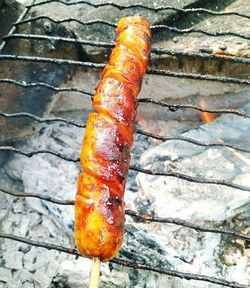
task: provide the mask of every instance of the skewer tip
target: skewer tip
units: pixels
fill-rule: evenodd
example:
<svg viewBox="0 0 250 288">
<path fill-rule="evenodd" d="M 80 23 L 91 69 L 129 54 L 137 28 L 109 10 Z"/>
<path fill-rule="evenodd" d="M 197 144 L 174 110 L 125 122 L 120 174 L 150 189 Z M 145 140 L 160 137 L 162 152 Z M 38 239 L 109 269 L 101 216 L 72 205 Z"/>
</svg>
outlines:
<svg viewBox="0 0 250 288">
<path fill-rule="evenodd" d="M 89 288 L 98 288 L 99 284 L 100 272 L 100 266 L 101 262 L 99 258 L 95 257 L 97 258 L 93 258 L 91 270 L 89 280 Z"/>
</svg>

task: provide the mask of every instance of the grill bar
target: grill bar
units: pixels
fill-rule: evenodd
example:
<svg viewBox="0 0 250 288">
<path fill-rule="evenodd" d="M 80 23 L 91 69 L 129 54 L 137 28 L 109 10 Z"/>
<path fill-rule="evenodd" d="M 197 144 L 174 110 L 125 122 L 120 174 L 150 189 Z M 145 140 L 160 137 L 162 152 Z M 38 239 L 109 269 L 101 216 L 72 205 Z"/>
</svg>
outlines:
<svg viewBox="0 0 250 288">
<path fill-rule="evenodd" d="M 134 269 L 140 269 L 148 271 L 156 272 L 157 273 L 164 274 L 183 279 L 190 280 L 194 280 L 203 281 L 211 283 L 229 287 L 236 288 L 249 288 L 249 286 L 243 285 L 238 283 L 234 281 L 233 282 L 222 279 L 207 276 L 199 274 L 195 274 L 182 272 L 174 270 L 157 268 L 151 266 L 138 263 L 134 263 L 129 261 L 118 259 L 114 258 L 116 259 L 111 260 L 110 262 L 125 266 L 126 267 L 130 267 Z"/>
<path fill-rule="evenodd" d="M 179 28 L 167 25 L 152 25 L 154 26 L 150 26 L 151 30 L 168 30 L 168 31 L 180 34 L 200 33 L 206 35 L 214 37 L 228 36 L 232 36 L 237 37 L 248 40 L 250 40 L 250 36 L 246 35 L 243 35 L 235 32 L 227 31 L 223 32 L 215 31 L 217 32 L 212 32 L 207 30 L 192 28 L 183 29 L 179 29 Z M 72 17 L 72 18 L 63 19 L 58 21 L 68 22 L 72 22 L 73 21 L 78 23 L 82 25 L 86 25 L 99 24 L 106 25 L 112 27 L 117 27 L 117 23 L 115 23 L 105 20 L 100 19 L 92 20 L 84 22 Z M 24 21 L 20 22 L 16 22 L 15 25 L 17 25 L 37 20 L 36 18 L 32 18 L 30 19 L 25 19 Z"/>
<path fill-rule="evenodd" d="M 73 125 L 73 126 L 81 128 L 85 128 L 86 126 L 86 125 L 71 119 L 61 118 L 62 117 L 45 118 L 39 117 L 30 113 L 24 112 L 17 113 L 13 114 L 3 113 L 5 112 L 0 111 L 0 116 L 7 118 L 18 118 L 22 117 L 29 118 L 36 121 L 40 123 L 46 123 L 57 122 L 61 122 Z"/>
<path fill-rule="evenodd" d="M 40 87 L 45 87 L 51 90 L 59 92 L 75 92 L 88 95 L 92 97 L 95 94 L 87 90 L 80 89 L 76 87 L 56 87 L 43 82 L 35 82 L 27 83 L 23 81 L 19 81 L 12 79 L 5 79 L 1 78 L 0 81 L 0 83 L 6 83 L 15 85 L 20 86 L 25 88 Z"/>
<path fill-rule="evenodd" d="M 33 240 L 22 237 L 17 236 L 1 232 L 0 233 L 0 238 L 10 239 L 13 240 L 31 245 L 37 247 L 41 247 L 49 249 L 58 250 L 56 251 L 64 252 L 70 254 L 76 255 L 77 256 L 81 256 L 79 252 L 74 248 L 68 248 L 50 243 L 47 243 Z"/>
<path fill-rule="evenodd" d="M 221 228 L 211 227 L 194 224 L 185 220 L 177 218 L 172 218 L 154 217 L 147 215 L 128 209 L 126 209 L 125 214 L 145 222 L 153 222 L 167 224 L 173 224 L 186 227 L 197 231 L 215 233 L 228 235 L 249 241 L 250 241 L 250 236 L 234 231 Z M 14 191 L 4 188 L 0 188 L 0 192 L 16 197 L 27 197 L 36 198 L 56 204 L 61 205 L 75 205 L 75 200 L 63 200 L 49 196 L 37 193 L 24 192 L 18 191 Z"/>
<path fill-rule="evenodd" d="M 244 39 L 250 40 L 250 36 L 244 35 L 237 33 L 228 31 L 226 32 L 221 32 L 215 31 L 217 32 L 211 32 L 206 30 L 193 28 L 181 29 L 167 25 L 155 25 L 150 27 L 153 30 L 158 30 L 165 29 L 170 31 L 173 32 L 181 34 L 199 33 L 204 34 L 210 36 L 216 37 L 227 36 L 233 36 L 238 37 Z"/>
<path fill-rule="evenodd" d="M 136 133 L 150 137 L 158 140 L 165 141 L 181 141 L 190 143 L 198 146 L 205 147 L 225 147 L 233 149 L 239 151 L 247 153 L 250 153 L 250 150 L 240 147 L 232 145 L 225 143 L 207 143 L 190 138 L 181 136 L 175 137 L 168 136 L 164 136 L 156 135 L 152 133 L 150 133 L 141 129 L 137 128 L 136 131 Z"/>
<path fill-rule="evenodd" d="M 149 175 L 154 176 L 161 176 L 178 178 L 189 182 L 196 183 L 204 184 L 219 185 L 228 187 L 244 191 L 250 192 L 250 187 L 245 186 L 237 184 L 222 180 L 207 179 L 199 177 L 192 176 L 177 172 L 171 172 L 155 171 L 148 169 L 141 168 L 134 165 L 130 165 L 130 170 L 131 170 Z M 14 148 L 16 147 L 8 146 L 0 146 L 0 151 L 11 152 L 19 154 L 29 158 L 33 157 L 34 155 L 43 154 L 49 154 L 70 162 L 77 162 L 77 164 L 80 160 L 79 158 L 75 159 L 71 157 L 69 157 L 57 152 L 45 149 L 41 150 L 36 150 L 27 152 Z"/>
<path fill-rule="evenodd" d="M 114 43 L 100 42 L 95 41 L 78 39 L 62 37 L 54 36 L 39 35 L 27 34 L 13 34 L 11 35 L 2 37 L 6 40 L 11 39 L 22 39 L 31 40 L 29 39 L 35 40 L 39 40 L 58 41 L 72 43 L 83 44 L 91 46 L 107 48 L 111 48 L 114 47 Z"/>
<path fill-rule="evenodd" d="M 235 78 L 231 77 L 223 76 L 218 76 L 206 75 L 190 73 L 179 72 L 175 72 L 167 70 L 154 69 L 150 68 L 152 69 L 148 69 L 147 73 L 152 75 L 167 76 L 169 77 L 184 78 L 196 80 L 203 80 L 217 82 L 225 83 L 240 84 L 250 85 L 250 80 L 244 79 Z"/>
<path fill-rule="evenodd" d="M 118 8 L 119 10 L 135 8 L 141 8 L 157 12 L 165 10 L 171 10 L 184 13 L 204 13 L 214 15 L 223 16 L 236 16 L 245 18 L 250 19 L 250 15 L 242 13 L 232 11 L 224 12 L 220 12 L 202 8 L 179 8 L 172 6 L 166 5 L 168 6 L 151 7 L 141 4 L 136 4 L 124 5 L 111 2 L 104 2 L 96 4 L 93 4 L 95 3 L 84 0 L 72 2 L 65 2 L 61 0 L 47 0 L 45 1 L 41 1 L 35 4 L 28 5 L 30 6 L 28 7 L 32 7 L 46 4 L 54 2 L 56 2 L 69 6 L 80 4 L 84 4 L 97 8 L 105 6 L 112 6 Z"/>
<path fill-rule="evenodd" d="M 250 85 L 250 80 L 244 79 L 235 78 L 224 76 L 220 76 L 206 75 L 190 73 L 179 72 L 175 72 L 167 70 L 154 69 L 150 68 L 152 69 L 148 69 L 147 73 L 153 75 L 173 77 L 180 78 L 184 78 L 196 80 L 202 80 L 218 82 L 225 83 L 230 83 L 237 84 Z M 59 65 L 75 65 L 90 68 L 94 68 L 101 69 L 105 67 L 105 64 L 90 62 L 85 62 L 70 60 L 50 58 L 30 56 L 12 55 L 4 54 L 0 56 L 0 61 L 6 60 L 21 61 L 27 61 L 45 63 L 49 63 Z"/>
<path fill-rule="evenodd" d="M 29 5 L 31 6 L 26 6 L 22 13 L 20 15 L 17 21 L 18 22 L 23 20 L 31 8 L 33 4 L 34 6 L 35 0 L 32 0 L 31 4 Z M 0 53 L 2 52 L 6 44 L 6 42 L 4 39 L 0 46 Z M 9 36 L 15 32 L 16 28 L 17 27 L 13 25 L 11 29 L 8 34 L 8 36 Z"/>
<path fill-rule="evenodd" d="M 59 65 L 64 65 L 62 64 L 69 65 L 75 65 L 90 68 L 96 68 L 101 69 L 105 67 L 105 64 L 96 63 L 92 62 L 84 62 L 72 60 L 64 59 L 49 58 L 41 57 L 31 56 L 13 55 L 3 54 L 1 55 L 0 56 L 0 61 L 3 60 L 23 61 L 28 62 L 32 62 L 49 63 Z"/>
<path fill-rule="evenodd" d="M 106 48 L 113 48 L 116 44 L 113 42 L 101 42 L 89 40 L 69 38 L 64 37 L 52 36 L 43 35 L 23 34 L 13 34 L 2 37 L 6 40 L 13 39 L 39 40 L 54 41 L 58 41 L 62 42 L 71 43 L 82 44 L 90 46 Z M 181 56 L 206 59 L 204 60 L 228 61 L 236 63 L 250 64 L 250 58 L 232 56 L 228 56 L 224 54 L 221 56 L 214 55 L 202 53 L 197 53 L 189 52 L 178 50 L 172 50 L 156 48 L 151 48 L 151 52 L 157 55 L 162 55 Z M 64 20 L 60 21 L 53 21 L 59 23 L 64 22 Z M 46 18 L 50 18 L 45 16 L 44 16 Z M 36 17 L 39 18 L 41 17 Z"/>
<path fill-rule="evenodd" d="M 91 68 L 96 68 L 101 69 L 105 67 L 105 64 L 102 64 L 90 62 L 84 62 L 72 60 L 64 59 L 49 58 L 41 57 L 31 56 L 13 55 L 4 54 L 0 55 L 0 61 L 3 60 L 23 61 L 28 62 L 49 63 L 59 65 L 64 65 L 62 64 L 69 65 L 74 65 Z"/>
<path fill-rule="evenodd" d="M 181 136 L 175 137 L 166 136 L 162 136 L 151 133 L 150 133 L 139 128 L 136 128 L 135 132 L 139 134 L 159 140 L 164 141 L 174 141 L 172 140 L 187 142 L 196 145 L 206 147 L 225 147 L 233 149 L 239 151 L 247 153 L 250 153 L 250 150 L 240 147 L 232 145 L 225 143 L 207 143 L 190 138 Z M 59 117 L 42 118 L 30 113 L 25 112 L 15 113 L 11 114 L 0 111 L 0 117 L 11 118 L 17 118 L 24 117 L 29 118 L 36 121 L 40 123 L 44 123 L 61 122 L 65 123 L 81 128 L 85 128 L 87 124 L 83 124 L 72 119 L 68 119 Z"/>
<path fill-rule="evenodd" d="M 174 112 L 178 110 L 179 109 L 192 109 L 200 111 L 200 112 L 217 113 L 236 114 L 234 115 L 240 116 L 246 118 L 250 118 L 250 115 L 244 112 L 234 109 L 214 109 L 202 108 L 202 107 L 190 104 L 170 104 L 162 101 L 158 101 L 151 98 L 140 98 L 138 101 L 141 103 L 149 103 L 157 105 L 164 107 L 166 107 L 172 112 Z"/>
<path fill-rule="evenodd" d="M 173 224 L 182 226 L 202 232 L 208 232 L 228 235 L 236 237 L 243 239 L 247 241 L 250 241 L 250 236 L 234 231 L 220 228 L 204 226 L 195 224 L 178 218 L 167 217 L 169 218 L 159 217 L 154 217 L 147 215 L 142 215 L 139 213 L 135 211 L 128 209 L 126 209 L 126 215 L 128 215 L 134 218 L 147 222 L 152 222 L 169 224 Z"/>
<path fill-rule="evenodd" d="M 131 164 L 130 168 L 131 170 L 149 175 L 156 176 L 174 177 L 177 178 L 191 182 L 196 183 L 205 184 L 220 185 L 229 187 L 237 189 L 244 191 L 250 191 L 250 187 L 248 187 L 229 182 L 222 180 L 218 180 L 206 179 L 199 177 L 190 176 L 182 173 L 176 172 L 167 172 L 167 173 L 160 171 L 155 171 L 148 169 L 141 168 Z"/>
<path fill-rule="evenodd" d="M 66 5 L 86 4 L 96 8 L 110 5 L 119 9 L 142 8 L 156 12 L 166 10 L 171 10 L 183 13 L 206 13 L 212 15 L 228 15 L 242 17 L 249 19 L 250 15 L 236 12 L 219 12 L 201 8 L 182 9 L 171 6 L 149 7 L 142 4 L 127 5 L 122 5 L 114 3 L 106 2 L 95 4 L 85 0 L 74 2 L 65 2 L 61 0 L 48 0 L 37 3 L 33 0 L 26 8 L 5 38 L 0 48 L 0 53 L 3 49 L 7 40 L 12 39 L 40 40 L 53 41 L 61 41 L 99 47 L 111 48 L 115 45 L 112 41 L 110 43 L 51 36 L 26 34 L 14 34 L 17 26 L 26 23 L 42 19 L 46 19 L 56 23 L 70 22 L 74 21 L 82 25 L 89 25 L 100 24 L 115 27 L 116 24 L 108 21 L 99 19 L 88 21 L 80 21 L 74 18 L 68 18 L 59 20 L 55 20 L 45 15 L 38 16 L 24 19 L 31 8 L 35 6 L 56 2 Z M 109 262 L 128 267 L 164 274 L 183 279 L 203 281 L 228 287 L 241 288 L 249 287 L 248 286 L 218 278 L 166 269 L 157 268 L 152 266 L 118 259 L 114 259 Z M 225 234 L 250 241 L 250 236 L 238 232 L 220 228 L 208 227 L 191 223 L 181 219 L 175 218 L 152 217 L 148 215 L 142 215 L 135 211 L 130 210 L 126 210 L 126 214 L 134 218 L 144 221 L 173 224 L 183 226 L 198 231 Z M 247 187 L 221 180 L 212 180 L 195 177 L 176 172 L 165 173 L 144 169 L 133 165 L 129 168 L 135 171 L 152 175 L 175 177 L 181 179 L 191 182 L 206 184 L 221 185 L 245 191 L 250 191 L 250 187 Z M 193 79 L 248 85 L 250 84 L 250 80 L 229 77 L 176 72 L 154 69 L 149 69 L 147 74 Z M 226 61 L 248 64 L 250 63 L 250 59 L 223 55 L 213 55 L 205 53 L 195 53 L 183 51 L 153 48 L 152 52 L 158 55 L 165 55 L 192 57 L 197 57 L 209 60 Z M 59 65 L 78 65 L 83 67 L 96 68 L 102 68 L 106 65 L 90 62 L 83 62 L 70 60 L 35 57 L 16 55 L 0 55 L 0 60 L 7 60 L 30 61 L 48 63 Z M 204 109 L 195 105 L 181 104 L 170 104 L 148 98 L 139 99 L 139 103 L 149 103 L 166 107 L 173 112 L 179 109 L 195 109 L 203 112 L 218 113 L 228 113 L 237 115 L 246 118 L 250 118 L 249 114 L 233 109 Z M 200 33 L 212 36 L 234 36 L 249 40 L 250 36 L 236 33 L 229 31 L 224 32 L 220 31 L 213 32 L 200 29 L 181 29 L 166 25 L 155 25 L 151 26 L 152 30 L 167 30 L 171 32 L 184 34 L 193 33 Z M 224 147 L 232 148 L 239 151 L 250 153 L 250 151 L 242 148 L 233 146 L 225 143 L 206 143 L 185 137 L 175 137 L 161 136 L 138 129 L 137 133 L 150 137 L 164 141 L 173 140 L 185 141 L 199 146 Z M 13 235 L 0 232 L 0 238 L 9 239 L 29 244 L 34 246 L 57 250 L 62 252 L 80 256 L 76 249 L 72 249 L 61 246 L 43 242 L 36 241 Z M 74 87 L 58 87 L 40 82 L 29 83 L 17 81 L 13 79 L 0 79 L 0 83 L 7 83 L 24 87 L 24 88 L 37 87 L 44 87 L 56 91 L 64 91 L 75 92 L 93 96 L 93 93 L 85 90 Z M 59 117 L 51 118 L 44 118 L 28 113 L 23 112 L 11 114 L 0 112 L 0 116 L 8 118 L 27 117 L 41 123 L 47 123 L 59 121 L 81 128 L 86 126 L 74 120 Z M 62 200 L 39 194 L 16 191 L 12 191 L 0 188 L 1 191 L 7 194 L 18 197 L 33 197 L 48 201 L 56 204 L 67 205 L 74 205 L 74 200 Z M 47 150 L 41 150 L 24 152 L 13 147 L 9 147 L 1 146 L 0 151 L 8 151 L 20 154 L 27 157 L 42 153 L 47 153 L 61 158 L 67 161 L 77 162 L 80 160 L 71 158 L 59 153 Z"/>
<path fill-rule="evenodd" d="M 140 103 L 150 103 L 156 105 L 157 105 L 168 108 L 171 112 L 175 112 L 180 109 L 192 109 L 197 110 L 201 112 L 216 113 L 220 114 L 224 113 L 229 114 L 233 114 L 242 117 L 246 118 L 250 118 L 250 115 L 245 112 L 240 111 L 236 109 L 216 109 L 202 108 L 202 107 L 190 104 L 172 104 L 161 101 L 157 101 L 151 98 L 139 98 L 138 101 Z M 38 87 L 45 87 L 54 91 L 61 92 L 75 92 L 85 94 L 90 96 L 94 96 L 94 93 L 91 92 L 87 90 L 76 88 L 78 87 L 57 87 L 41 82 L 34 82 L 28 83 L 19 81 L 12 79 L 2 79 L 4 78 L 0 79 L 0 83 L 6 83 L 20 86 L 25 88 Z"/>
<path fill-rule="evenodd" d="M 250 60 L 249 58 L 233 56 L 224 54 L 218 55 L 208 54 L 206 53 L 192 52 L 180 50 L 173 50 L 156 48 L 152 48 L 151 51 L 153 53 L 157 55 L 163 55 L 180 56 L 196 58 L 199 58 L 207 60 L 225 61 L 237 63 L 250 64 Z"/>
<path fill-rule="evenodd" d="M 37 20 L 46 19 L 54 23 L 60 24 L 61 23 L 74 22 L 78 23 L 82 25 L 87 25 L 85 26 L 96 24 L 101 24 L 116 28 L 117 24 L 114 23 L 106 20 L 98 19 L 86 21 L 81 21 L 73 17 L 63 19 L 59 20 L 56 20 L 46 15 L 40 15 L 38 16 L 32 17 L 25 19 L 21 21 L 18 21 L 14 23 L 15 26 L 23 24 L 32 22 Z"/>
<path fill-rule="evenodd" d="M 149 265 L 145 265 L 140 263 L 132 262 L 120 259 L 114 258 L 108 262 L 128 267 L 135 269 L 150 271 L 175 277 L 188 280 L 195 280 L 207 282 L 233 288 L 247 288 L 248 286 L 234 282 L 229 281 L 222 279 L 208 276 L 204 275 L 189 273 L 182 272 L 170 269 L 158 268 Z M 18 236 L 1 232 L 0 233 L 0 238 L 3 238 L 12 240 L 27 244 L 38 247 L 55 250 L 57 251 L 66 253 L 77 256 L 81 256 L 79 252 L 74 248 L 67 248 L 62 246 L 44 242 L 38 241 L 33 240 Z"/>
<path fill-rule="evenodd" d="M 74 205 L 76 201 L 72 200 L 63 200 L 49 196 L 43 195 L 44 194 L 25 192 L 17 191 L 13 191 L 5 188 L 1 188 L 0 186 L 0 192 L 16 197 L 25 197 L 36 198 L 50 202 L 55 204 L 64 205 Z"/>
</svg>

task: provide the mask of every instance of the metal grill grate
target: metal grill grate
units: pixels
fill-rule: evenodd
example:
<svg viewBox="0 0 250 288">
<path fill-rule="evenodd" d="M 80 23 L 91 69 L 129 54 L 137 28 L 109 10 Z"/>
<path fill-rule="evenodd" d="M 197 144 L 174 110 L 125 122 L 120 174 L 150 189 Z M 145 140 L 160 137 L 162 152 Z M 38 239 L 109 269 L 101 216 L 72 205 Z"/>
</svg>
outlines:
<svg viewBox="0 0 250 288">
<path fill-rule="evenodd" d="M 15 34 L 16 28 L 20 25 L 34 21 L 45 19 L 55 23 L 76 22 L 82 25 L 86 25 L 101 24 L 116 27 L 116 24 L 103 20 L 94 20 L 83 22 L 75 18 L 71 18 L 56 20 L 45 15 L 41 15 L 24 19 L 32 7 L 57 2 L 68 6 L 80 4 L 89 5 L 96 8 L 110 5 L 119 9 L 141 8 L 155 12 L 166 10 L 171 10 L 186 13 L 206 13 L 212 15 L 238 16 L 249 19 L 250 15 L 236 12 L 221 12 L 200 8 L 194 8 L 184 9 L 171 6 L 151 7 L 140 4 L 128 5 L 124 5 L 108 2 L 97 4 L 88 1 L 66 2 L 59 0 L 49 0 L 36 3 L 34 1 L 28 5 L 10 31 L 9 34 L 4 37 L 4 41 L 0 47 L 0 52 L 2 51 L 7 41 L 15 39 L 35 40 L 50 41 L 50 40 L 73 43 L 106 48 L 112 48 L 115 43 L 109 43 L 80 39 L 28 34 Z M 150 271 L 190 280 L 196 280 L 208 282 L 228 287 L 248 287 L 238 283 L 203 275 L 200 275 L 144 265 L 119 259 L 114 259 L 109 261 L 123 266 Z M 152 222 L 167 223 L 184 226 L 197 231 L 224 234 L 250 241 L 250 236 L 234 231 L 220 228 L 197 225 L 178 218 L 168 218 L 152 217 L 148 215 L 142 215 L 135 211 L 130 210 L 126 210 L 126 215 L 139 219 L 145 222 Z M 141 173 L 161 176 L 176 177 L 187 181 L 206 184 L 221 185 L 244 191 L 250 191 L 250 187 L 247 187 L 221 180 L 216 180 L 204 179 L 200 177 L 195 177 L 175 172 L 167 173 L 145 169 L 141 167 L 131 166 L 130 169 Z M 250 85 L 250 80 L 221 76 L 205 75 L 161 70 L 149 68 L 147 73 L 149 74 L 201 80 L 206 80 L 219 82 Z M 91 68 L 103 68 L 106 64 L 68 60 L 16 55 L 5 55 L 1 54 L 0 60 L 13 60 L 43 63 L 52 63 L 56 65 L 73 65 Z M 148 98 L 141 98 L 138 103 L 150 103 L 153 105 L 160 105 L 174 112 L 180 109 L 194 109 L 202 112 L 235 114 L 240 117 L 250 118 L 250 114 L 234 109 L 205 109 L 198 106 L 186 104 L 170 104 Z M 185 137 L 176 137 L 160 136 L 137 128 L 136 133 L 140 134 L 160 140 L 167 141 L 171 140 L 188 142 L 194 145 L 209 147 L 227 147 L 250 154 L 250 150 L 226 143 L 207 143 Z M 0 83 L 7 83 L 11 85 L 23 86 L 26 89 L 33 87 L 43 87 L 55 91 L 63 91 L 80 93 L 92 97 L 94 93 L 75 87 L 58 87 L 41 82 L 30 82 L 32 83 L 21 82 L 14 79 L 0 79 Z M 240 34 L 231 32 L 211 32 L 206 30 L 194 29 L 180 29 L 166 25 L 153 25 L 151 30 L 157 30 L 162 29 L 182 34 L 191 33 L 201 33 L 206 35 L 215 37 L 226 36 L 232 36 L 249 40 L 250 36 Z M 23 112 L 10 114 L 0 111 L 0 117 L 11 118 L 27 117 L 35 121 L 42 123 L 46 123 L 63 122 L 83 129 L 85 125 L 74 120 L 63 118 L 42 118 L 32 114 Z M 40 242 L 0 232 L 0 238 L 6 238 L 36 246 L 59 251 L 75 255 L 80 256 L 76 249 L 72 249 L 49 243 Z M 161 56 L 163 54 L 175 56 L 184 56 L 194 58 L 202 58 L 208 60 L 222 60 L 221 56 L 206 54 L 208 53 L 193 53 L 180 50 L 170 50 L 153 48 L 151 52 Z M 64 205 L 74 205 L 74 200 L 61 200 L 35 193 L 27 193 L 0 188 L 0 192 L 8 194 L 16 197 L 34 197 L 57 204 Z M 73 159 L 55 151 L 41 150 L 25 152 L 9 146 L 1 146 L 0 151 L 7 151 L 17 153 L 29 157 L 42 153 L 48 153 L 68 161 L 78 162 L 80 159 Z M 248 64 L 250 63 L 250 58 L 229 56 L 223 57 L 223 61 Z"/>
</svg>

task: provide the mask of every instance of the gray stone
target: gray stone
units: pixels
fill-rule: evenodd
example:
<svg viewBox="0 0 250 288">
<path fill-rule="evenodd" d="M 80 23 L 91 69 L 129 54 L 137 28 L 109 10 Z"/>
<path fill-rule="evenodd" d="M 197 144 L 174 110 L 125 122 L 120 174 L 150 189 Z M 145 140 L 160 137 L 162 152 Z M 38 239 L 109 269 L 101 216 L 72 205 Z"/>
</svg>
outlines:
<svg viewBox="0 0 250 288">
<path fill-rule="evenodd" d="M 47 275 L 46 274 L 44 269 L 39 269 L 41 270 L 36 270 L 36 271 L 33 276 L 33 281 L 34 279 L 35 283 L 37 283 L 42 287 L 46 288 L 49 287 L 52 281 L 52 278 Z"/>
<path fill-rule="evenodd" d="M 29 225 L 30 221 L 28 217 L 25 215 L 26 216 L 22 216 L 21 219 L 20 225 L 18 231 L 20 236 L 21 236 L 25 237 L 27 234 L 29 229 Z"/>
<path fill-rule="evenodd" d="M 0 193 L 0 223 L 2 220 L 7 214 L 8 213 L 8 209 L 4 209 L 7 207 L 9 207 L 9 202 L 7 197 L 4 193 Z"/>
<path fill-rule="evenodd" d="M 4 268 L 0 267 L 0 281 L 4 282 L 8 282 L 10 281 L 12 276 L 11 274 L 11 270 L 9 269 Z"/>
<path fill-rule="evenodd" d="M 63 276 L 63 279 L 67 279 L 67 285 L 70 287 L 82 287 L 87 286 L 88 282 L 89 272 L 91 268 L 91 261 L 88 259 L 84 258 L 80 258 L 76 260 L 68 259 L 61 262 L 59 271 L 58 272 L 59 275 Z"/>
<path fill-rule="evenodd" d="M 41 223 L 41 217 L 38 213 L 34 212 L 31 212 L 26 215 L 29 217 L 30 221 L 30 226 L 32 226 L 30 227 L 35 226 Z"/>
<path fill-rule="evenodd" d="M 10 159 L 5 165 L 5 170 L 7 175 L 12 179 L 16 181 L 18 181 L 22 179 L 23 167 L 23 162 L 20 162 L 20 160 L 17 164 L 16 161 L 11 161 Z"/>
<path fill-rule="evenodd" d="M 33 272 L 35 270 L 34 265 L 37 255 L 37 249 L 36 247 L 32 247 L 24 256 L 23 260 L 24 268 L 29 271 Z"/>
<path fill-rule="evenodd" d="M 12 276 L 12 281 L 9 283 L 10 287 L 17 288 L 22 288 L 23 286 L 23 282 L 24 282 L 29 279 L 31 282 L 32 280 L 32 274 L 22 269 L 23 270 L 19 270 L 13 271 Z"/>
<path fill-rule="evenodd" d="M 12 211 L 15 213 L 21 213 L 23 210 L 23 200 L 25 199 L 23 199 L 18 198 L 14 200 L 12 206 Z"/>
<path fill-rule="evenodd" d="M 17 270 L 19 271 L 15 272 L 15 277 L 13 278 L 17 280 L 15 281 L 21 281 L 23 283 L 27 281 L 28 282 L 32 282 L 33 276 L 34 275 L 25 269 L 21 269 L 23 270 Z"/>
<path fill-rule="evenodd" d="M 22 288 L 22 285 L 21 281 L 17 281 L 13 280 L 12 282 L 7 283 L 6 287 L 3 288 Z"/>
<path fill-rule="evenodd" d="M 129 274 L 125 272 L 121 272 L 113 270 L 110 274 L 110 279 L 109 285 L 114 285 L 116 287 L 125 287 L 123 288 L 129 287 L 130 283 L 130 279 Z"/>
<path fill-rule="evenodd" d="M 54 269 L 57 269 L 57 265 L 55 265 L 54 260 L 54 259 L 56 256 L 57 252 L 48 250 L 41 250 L 37 255 L 34 265 L 34 266 L 36 270 L 43 269 L 45 270 L 48 277 L 50 277 L 50 275 L 48 275 L 47 270 L 51 262 L 50 262 L 51 260 L 53 264 L 54 262 L 54 267 L 50 267 L 51 271 L 54 271 Z"/>
<path fill-rule="evenodd" d="M 49 232 L 51 236 L 56 237 L 58 234 L 58 227 L 50 217 L 43 215 L 42 218 L 42 224 Z"/>
<path fill-rule="evenodd" d="M 34 211 L 38 212 L 38 213 L 47 215 L 48 213 L 48 212 L 42 203 L 42 200 L 35 198 L 27 198 L 26 201 L 29 207 Z"/>
<path fill-rule="evenodd" d="M 25 282 L 25 284 L 24 282 L 22 287 L 25 288 L 34 288 L 34 285 L 33 284 L 29 282 Z"/>
<path fill-rule="evenodd" d="M 5 266 L 8 268 L 14 269 L 18 270 L 23 268 L 23 261 L 24 253 L 20 252 L 21 251 L 16 251 L 13 253 L 8 253 L 8 251 L 6 251 L 3 256 L 3 258 L 5 261 Z"/>
<path fill-rule="evenodd" d="M 53 257 L 54 256 L 54 257 L 57 255 L 53 255 L 49 257 L 51 258 L 50 259 L 46 270 L 46 275 L 52 279 L 55 277 L 59 268 L 59 263 L 51 257 Z"/>
</svg>

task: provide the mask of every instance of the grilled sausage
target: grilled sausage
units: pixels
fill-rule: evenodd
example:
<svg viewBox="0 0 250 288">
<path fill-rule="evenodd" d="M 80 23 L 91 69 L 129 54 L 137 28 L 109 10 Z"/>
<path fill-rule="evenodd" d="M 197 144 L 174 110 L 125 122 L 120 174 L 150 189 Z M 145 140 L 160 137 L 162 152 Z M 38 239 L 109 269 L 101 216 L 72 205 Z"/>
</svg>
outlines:
<svg viewBox="0 0 250 288">
<path fill-rule="evenodd" d="M 102 74 L 102 78 L 96 89 L 96 94 L 93 100 L 93 107 L 97 112 L 90 114 L 86 127 L 80 159 L 80 163 L 84 172 L 79 175 L 76 199 L 75 218 L 75 238 L 77 247 L 81 254 L 90 257 L 97 257 L 103 261 L 113 258 L 118 252 L 123 241 L 124 227 L 124 202 L 123 198 L 130 160 L 130 152 L 133 141 L 133 128 L 136 112 L 137 97 L 140 90 L 142 79 L 147 69 L 151 33 L 149 25 L 145 18 L 137 16 L 133 16 L 120 19 L 117 28 L 118 38 L 108 63 Z"/>
</svg>

